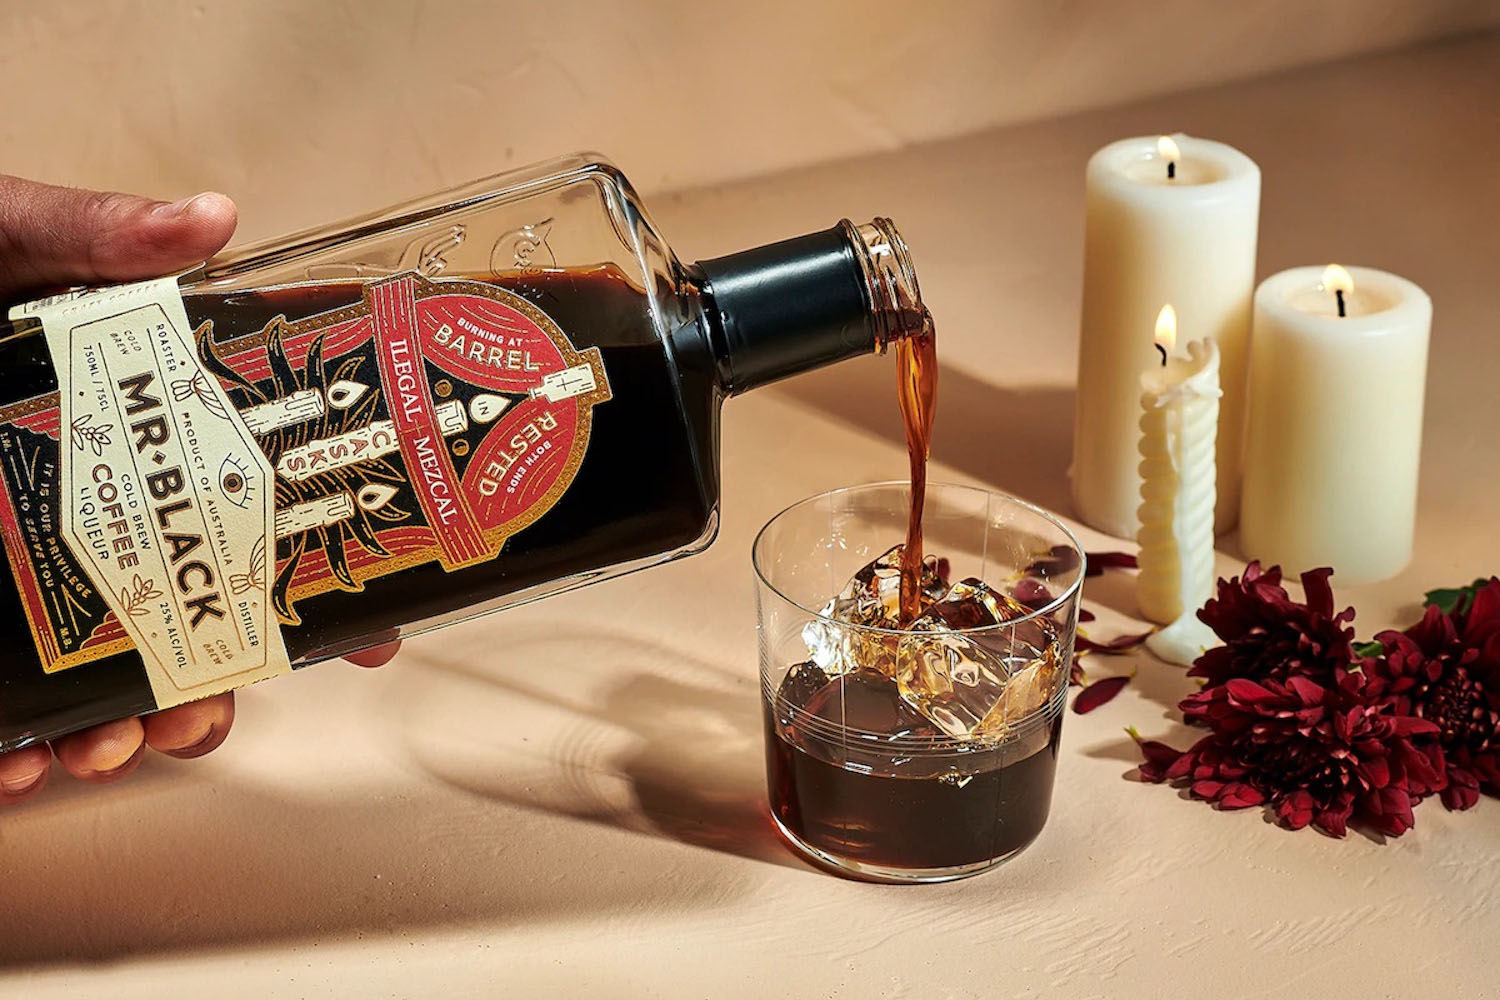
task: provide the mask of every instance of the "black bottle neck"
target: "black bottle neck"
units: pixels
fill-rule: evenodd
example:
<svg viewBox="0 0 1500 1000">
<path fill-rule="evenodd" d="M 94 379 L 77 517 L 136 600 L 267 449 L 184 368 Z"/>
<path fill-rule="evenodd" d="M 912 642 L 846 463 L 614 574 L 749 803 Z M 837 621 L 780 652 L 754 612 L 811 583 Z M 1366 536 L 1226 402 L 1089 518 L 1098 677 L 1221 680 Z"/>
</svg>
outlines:
<svg viewBox="0 0 1500 1000">
<path fill-rule="evenodd" d="M 905 246 L 890 221 L 881 219 L 857 228 L 846 219 L 830 229 L 697 263 L 709 338 L 722 387 L 732 395 L 850 357 L 882 351 L 889 342 L 912 332 L 920 324 L 921 300 Z"/>
</svg>

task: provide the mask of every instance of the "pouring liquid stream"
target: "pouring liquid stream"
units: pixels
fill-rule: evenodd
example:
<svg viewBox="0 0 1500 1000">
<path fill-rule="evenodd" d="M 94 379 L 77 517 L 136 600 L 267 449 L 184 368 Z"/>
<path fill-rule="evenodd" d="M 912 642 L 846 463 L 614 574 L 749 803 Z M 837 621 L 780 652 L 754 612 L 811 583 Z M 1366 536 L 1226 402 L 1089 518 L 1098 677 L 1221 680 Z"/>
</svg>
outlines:
<svg viewBox="0 0 1500 1000">
<path fill-rule="evenodd" d="M 908 449 L 911 498 L 906 539 L 901 561 L 900 578 L 899 619 L 901 627 L 908 627 L 922 612 L 921 576 L 923 563 L 923 519 L 927 464 L 930 452 L 937 385 L 935 330 L 930 312 L 923 309 L 920 330 L 897 342 L 898 396 Z"/>
</svg>

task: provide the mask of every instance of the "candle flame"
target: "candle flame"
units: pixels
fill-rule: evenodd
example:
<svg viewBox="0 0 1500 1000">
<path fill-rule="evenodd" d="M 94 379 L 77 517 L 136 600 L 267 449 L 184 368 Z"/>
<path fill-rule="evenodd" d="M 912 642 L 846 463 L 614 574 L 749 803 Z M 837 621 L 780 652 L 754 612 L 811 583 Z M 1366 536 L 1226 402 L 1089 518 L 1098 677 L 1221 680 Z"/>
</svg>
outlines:
<svg viewBox="0 0 1500 1000">
<path fill-rule="evenodd" d="M 1167 355 L 1171 355 L 1175 349 L 1177 337 L 1177 319 L 1174 307 L 1169 304 L 1162 306 L 1156 321 L 1154 341 Z"/>
<path fill-rule="evenodd" d="M 1352 277 L 1346 269 L 1336 264 L 1330 264 L 1325 269 L 1322 276 L 1322 286 L 1324 290 L 1330 293 L 1342 292 L 1346 294 L 1352 293 L 1354 289 L 1354 283 Z"/>
<path fill-rule="evenodd" d="M 1176 142 L 1169 135 L 1160 135 L 1157 141 L 1158 154 L 1163 159 L 1171 163 L 1177 163 L 1181 158 L 1181 152 Z"/>
</svg>

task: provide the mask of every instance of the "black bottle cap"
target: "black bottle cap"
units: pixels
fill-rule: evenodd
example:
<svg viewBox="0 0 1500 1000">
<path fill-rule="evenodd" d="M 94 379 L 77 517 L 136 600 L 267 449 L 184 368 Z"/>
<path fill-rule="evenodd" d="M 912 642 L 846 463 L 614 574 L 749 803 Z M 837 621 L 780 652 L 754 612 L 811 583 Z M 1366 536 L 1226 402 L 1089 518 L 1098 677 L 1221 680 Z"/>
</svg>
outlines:
<svg viewBox="0 0 1500 1000">
<path fill-rule="evenodd" d="M 735 394 L 814 368 L 877 350 L 878 325 L 852 227 L 846 222 L 829 229 L 698 263 L 704 277 L 703 289 L 722 377 L 728 391 Z"/>
</svg>

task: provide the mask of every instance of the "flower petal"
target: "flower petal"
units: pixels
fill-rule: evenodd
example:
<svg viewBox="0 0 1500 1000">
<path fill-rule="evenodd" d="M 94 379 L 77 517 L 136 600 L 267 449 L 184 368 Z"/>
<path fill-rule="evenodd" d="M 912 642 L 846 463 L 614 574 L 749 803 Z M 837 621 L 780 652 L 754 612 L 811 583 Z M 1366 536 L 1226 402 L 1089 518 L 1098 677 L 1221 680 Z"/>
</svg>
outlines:
<svg viewBox="0 0 1500 1000">
<path fill-rule="evenodd" d="M 1275 700 L 1275 694 L 1265 686 L 1244 678 L 1233 678 L 1226 682 L 1225 689 L 1230 699 L 1243 704 L 1252 704 Z"/>
<path fill-rule="evenodd" d="M 1083 689 L 1075 698 L 1072 709 L 1077 714 L 1086 714 L 1112 700 L 1131 680 L 1132 675 L 1117 675 L 1099 679 Z"/>
<path fill-rule="evenodd" d="M 1280 798 L 1276 803 L 1276 814 L 1283 824 L 1294 830 L 1304 828 L 1312 821 L 1314 813 L 1314 801 L 1310 793 L 1303 789 L 1299 789 Z"/>
<path fill-rule="evenodd" d="M 1157 783 L 1164 780 L 1166 770 L 1184 756 L 1184 752 L 1157 741 L 1143 739 L 1134 727 L 1127 727 L 1126 731 L 1135 742 L 1143 757 L 1143 762 L 1140 768 L 1143 779 Z"/>
<path fill-rule="evenodd" d="M 1040 581 L 1029 578 L 1023 578 L 1012 588 L 1012 596 L 1019 603 L 1033 610 L 1038 609 L 1052 602 L 1054 597 L 1050 590 Z"/>
<path fill-rule="evenodd" d="M 1095 641 L 1080 633 L 1075 636 L 1075 650 L 1084 653 L 1096 652 L 1107 655 L 1119 655 L 1130 651 L 1139 646 L 1154 633 L 1154 629 L 1142 633 L 1121 635 L 1102 643 Z"/>
<path fill-rule="evenodd" d="M 1228 786 L 1223 782 L 1210 779 L 1194 781 L 1190 788 L 1190 793 L 1193 797 L 1210 801 L 1216 801 L 1222 790 Z"/>
<path fill-rule="evenodd" d="M 1308 607 L 1317 612 L 1332 616 L 1333 595 L 1329 580 L 1333 573 L 1332 567 L 1323 567 L 1303 572 L 1301 576 Z"/>
<path fill-rule="evenodd" d="M 1220 807 L 1226 809 L 1236 809 L 1250 807 L 1262 804 L 1265 800 L 1264 794 L 1252 786 L 1242 782 L 1232 782 L 1226 786 L 1219 800 Z"/>
<path fill-rule="evenodd" d="M 1331 808 L 1318 811 L 1312 821 L 1314 826 L 1331 836 L 1337 838 L 1343 838 L 1347 833 L 1347 822 L 1351 811 L 1346 808 Z"/>
<path fill-rule="evenodd" d="M 1089 552 L 1085 554 L 1086 568 L 1086 577 L 1101 576 L 1106 569 L 1137 569 L 1139 564 L 1135 554 L 1119 551 L 1105 551 L 1101 552 Z"/>
<path fill-rule="evenodd" d="M 1390 784 L 1391 774 L 1388 761 L 1385 757 L 1372 757 L 1360 763 L 1358 770 L 1366 782 L 1373 788 L 1383 788 Z"/>
<path fill-rule="evenodd" d="M 1078 562 L 1076 552 L 1070 545 L 1058 545 L 1050 548 L 1046 555 L 1035 560 L 1023 570 L 1023 575 L 1034 575 L 1046 577 L 1058 576 L 1076 569 Z"/>
</svg>

